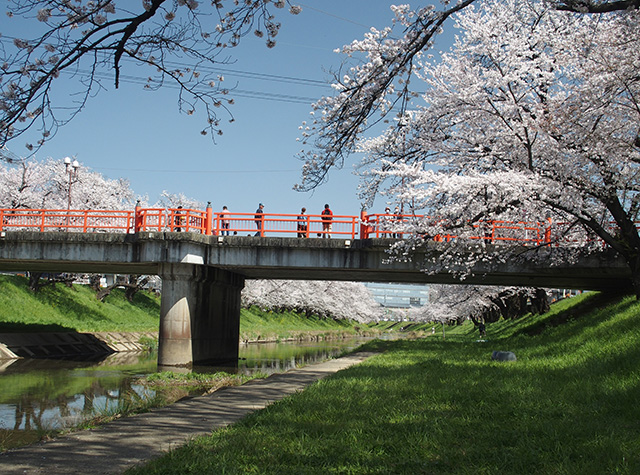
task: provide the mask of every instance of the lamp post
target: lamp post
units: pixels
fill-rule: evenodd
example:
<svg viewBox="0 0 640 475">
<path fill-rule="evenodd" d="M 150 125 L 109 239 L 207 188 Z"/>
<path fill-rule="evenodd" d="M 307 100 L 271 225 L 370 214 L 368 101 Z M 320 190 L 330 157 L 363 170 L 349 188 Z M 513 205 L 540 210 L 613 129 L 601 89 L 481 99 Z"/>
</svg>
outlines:
<svg viewBox="0 0 640 475">
<path fill-rule="evenodd" d="M 67 209 L 70 210 L 71 206 L 71 188 L 73 181 L 77 176 L 79 166 L 79 162 L 76 160 L 72 161 L 70 157 L 64 157 L 65 170 L 69 177 L 68 194 L 68 205 Z"/>
</svg>

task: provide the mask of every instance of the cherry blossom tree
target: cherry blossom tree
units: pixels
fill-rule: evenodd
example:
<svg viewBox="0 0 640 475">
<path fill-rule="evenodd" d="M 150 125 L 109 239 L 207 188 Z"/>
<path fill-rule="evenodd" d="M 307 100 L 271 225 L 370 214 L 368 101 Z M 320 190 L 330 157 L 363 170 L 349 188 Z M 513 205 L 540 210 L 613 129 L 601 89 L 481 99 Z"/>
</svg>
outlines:
<svg viewBox="0 0 640 475">
<path fill-rule="evenodd" d="M 383 190 L 402 203 L 410 203 L 413 211 L 439 216 L 438 220 L 412 220 L 404 231 L 414 236 L 397 247 L 403 257 L 444 229 L 460 237 L 478 233 L 477 225 L 496 219 L 543 222 L 548 219 L 566 222 L 563 244 L 589 249 L 604 243 L 625 258 L 632 272 L 635 291 L 640 296 L 640 240 L 635 224 L 640 206 L 638 167 L 640 160 L 640 65 L 637 52 L 640 48 L 639 11 L 592 16 L 562 12 L 542 2 L 488 1 L 467 7 L 456 19 L 462 33 L 452 51 L 438 60 L 426 57 L 412 69 L 427 90 L 411 111 L 403 106 L 386 133 L 353 145 L 367 155 L 362 166 L 368 170 L 366 191 L 372 194 Z M 441 268 L 471 267 L 476 259 L 499 259 L 500 251 L 490 256 L 478 252 L 474 258 L 458 252 L 464 241 L 454 243 L 439 261 Z M 356 44 L 371 51 L 376 44 L 390 45 L 377 36 Z M 398 9 L 398 17 L 405 23 L 411 12 Z M 329 108 L 344 109 L 338 96 Z M 322 125 L 327 137 L 334 133 L 331 125 Z M 492 241 L 486 240 L 475 246 L 481 248 Z M 538 248 L 549 257 L 549 248 Z M 394 106 L 387 98 L 384 107 Z"/>
<path fill-rule="evenodd" d="M 416 64 L 432 49 L 436 35 L 442 32 L 445 21 L 480 0 L 459 0 L 455 2 L 443 1 L 444 9 L 438 10 L 432 4 L 412 10 L 409 5 L 392 5 L 391 9 L 395 16 L 390 27 L 379 30 L 374 28 L 361 40 L 356 40 L 342 48 L 341 52 L 346 58 L 342 66 L 333 76 L 334 96 L 323 97 L 314 104 L 310 121 L 302 122 L 300 140 L 304 147 L 298 155 L 304 162 L 301 182 L 295 187 L 300 190 L 311 190 L 325 182 L 331 169 L 342 168 L 349 156 L 357 151 L 360 137 L 382 124 L 395 121 L 398 128 L 403 123 L 396 119 L 412 108 L 412 101 L 418 94 L 411 86 L 415 81 Z M 554 1 L 539 0 L 552 9 L 581 13 L 634 12 L 640 8 L 640 0 L 564 0 Z"/>
<path fill-rule="evenodd" d="M 315 314 L 327 318 L 354 320 L 363 323 L 378 320 L 382 315 L 382 308 L 374 299 L 371 293 L 363 284 L 354 282 L 326 281 L 265 280 L 249 280 L 242 292 L 242 305 L 246 308 L 254 305 L 266 310 L 282 311 L 291 310 L 309 315 Z"/>
<path fill-rule="evenodd" d="M 34 150 L 55 134 L 58 128 L 74 118 L 90 98 L 102 89 L 105 75 L 118 89 L 123 71 L 134 66 L 146 66 L 150 74 L 144 88 L 154 90 L 169 82 L 179 88 L 178 104 L 180 111 L 191 114 L 202 108 L 206 121 L 202 134 L 222 134 L 221 121 L 226 117 L 233 120 L 229 107 L 234 103 L 222 78 L 210 66 L 229 62 L 229 49 L 238 45 L 243 36 L 253 34 L 264 39 L 268 48 L 275 46 L 275 39 L 281 26 L 273 11 L 288 6 L 290 14 L 297 14 L 302 10 L 287 0 L 214 0 L 208 3 L 191 0 L 145 0 L 134 2 L 119 0 L 9 0 L 5 6 L 8 18 L 6 28 L 14 35 L 5 33 L 0 48 L 0 147 L 17 138 L 34 126 L 42 135 L 35 143 L 27 142 L 27 149 Z M 61 82 L 75 85 L 77 94 L 63 94 L 70 102 L 64 103 L 57 92 Z M 34 37 L 26 38 L 21 32 L 36 32 Z"/>
<path fill-rule="evenodd" d="M 203 210 L 205 206 L 202 201 L 188 197 L 182 193 L 172 193 L 166 190 L 163 190 L 159 199 L 152 207 L 157 208 L 176 208 L 179 206 L 186 209 L 192 209 Z"/>
<path fill-rule="evenodd" d="M 24 208 L 38 209 L 42 208 L 57 209 L 66 209 L 69 204 L 69 187 L 71 187 L 71 209 L 109 209 L 113 210 L 132 209 L 135 205 L 134 193 L 131 189 L 128 181 L 123 179 L 109 179 L 81 165 L 70 177 L 62 160 L 49 159 L 42 161 L 32 159 L 19 161 L 14 164 L 0 163 L 0 207 L 13 209 Z"/>
<path fill-rule="evenodd" d="M 521 317 L 528 313 L 542 313 L 549 310 L 548 295 L 544 289 L 534 288 L 462 285 L 431 285 L 429 298 L 431 305 L 423 310 L 422 318 L 428 321 L 436 321 L 448 323 L 454 322 L 459 323 L 470 318 L 475 324 L 482 322 L 490 323 L 498 321 L 500 318 L 513 319 Z"/>
<path fill-rule="evenodd" d="M 635 290 L 640 296 L 640 240 L 634 221 L 638 219 L 639 199 L 638 164 L 640 160 L 640 81 L 637 75 L 640 64 L 635 53 L 640 45 L 639 13 L 590 17 L 570 15 L 546 9 L 544 5 L 502 1 L 477 10 L 470 8 L 458 19 L 465 36 L 457 42 L 453 52 L 437 64 L 425 64 L 421 73 L 430 87 L 424 98 L 427 105 L 401 118 L 409 131 L 403 132 L 399 159 L 386 162 L 387 171 L 380 169 L 379 177 L 387 174 L 395 177 L 395 190 L 448 218 L 448 226 L 463 236 L 470 223 L 493 219 L 543 221 L 549 217 L 569 223 L 570 241 L 585 248 L 597 246 L 599 238 L 625 258 L 632 272 Z M 396 139 L 394 130 L 365 144 L 363 148 L 378 157 Z M 416 153 L 415 158 L 401 155 L 408 149 Z M 402 191 L 397 177 L 410 184 Z"/>
<path fill-rule="evenodd" d="M 356 61 L 364 55 L 367 59 L 359 64 L 351 65 L 347 60 L 340 70 L 335 73 L 333 87 L 337 91 L 334 97 L 324 97 L 314 104 L 311 123 L 304 122 L 301 127 L 302 143 L 309 146 L 301 151 L 299 156 L 304 162 L 301 183 L 295 187 L 300 190 L 310 190 L 325 182 L 330 169 L 343 166 L 348 155 L 356 151 L 359 136 L 390 114 L 403 114 L 415 93 L 409 88 L 416 62 L 433 44 L 434 38 L 442 29 L 442 25 L 450 16 L 472 4 L 476 0 L 462 0 L 440 11 L 429 5 L 414 11 L 407 5 L 392 5 L 391 10 L 395 13 L 394 25 L 404 30 L 399 34 L 392 26 L 379 30 L 372 28 L 363 40 L 353 42 L 343 47 L 342 52 L 350 60 Z"/>
</svg>

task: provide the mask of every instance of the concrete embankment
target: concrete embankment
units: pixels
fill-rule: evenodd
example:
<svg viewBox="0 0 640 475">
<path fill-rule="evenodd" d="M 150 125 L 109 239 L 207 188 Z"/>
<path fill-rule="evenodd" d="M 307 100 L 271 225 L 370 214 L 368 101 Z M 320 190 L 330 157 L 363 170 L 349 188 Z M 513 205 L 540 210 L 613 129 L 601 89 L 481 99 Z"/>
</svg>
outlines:
<svg viewBox="0 0 640 475">
<path fill-rule="evenodd" d="M 0 333 L 0 359 L 27 358 L 46 358 L 67 357 L 89 355 L 105 355 L 120 352 L 136 352 L 145 350 L 144 340 L 157 340 L 157 332 L 140 333 L 100 332 L 90 333 L 64 332 L 53 332 L 51 333 Z"/>
<path fill-rule="evenodd" d="M 68 332 L 53 332 L 51 333 L 0 333 L 0 359 L 31 358 L 64 358 L 89 355 L 105 355 L 115 353 L 143 351 L 147 349 L 146 342 L 158 339 L 158 334 L 154 332 L 127 333 L 123 332 L 90 332 L 86 333 Z M 242 339 L 239 344 L 313 341 L 317 341 L 353 338 L 354 335 L 343 333 L 332 333 L 326 331 L 318 334 L 308 333 L 289 338 L 271 338 L 259 337 L 255 339 Z M 373 336 L 362 334 L 358 336 Z"/>
</svg>

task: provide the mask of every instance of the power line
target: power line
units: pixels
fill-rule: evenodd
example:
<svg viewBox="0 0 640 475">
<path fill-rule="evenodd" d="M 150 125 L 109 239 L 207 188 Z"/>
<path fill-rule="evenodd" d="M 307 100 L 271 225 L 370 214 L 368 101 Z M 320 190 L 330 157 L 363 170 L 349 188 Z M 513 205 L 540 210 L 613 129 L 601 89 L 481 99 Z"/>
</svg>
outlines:
<svg viewBox="0 0 640 475">
<path fill-rule="evenodd" d="M 227 68 L 202 65 L 199 65 L 197 69 L 199 70 L 217 73 L 232 74 L 246 78 L 259 80 L 291 83 L 303 85 L 327 88 L 328 86 L 327 82 L 320 80 L 305 78 L 301 78 L 290 76 L 277 75 L 259 72 L 246 71 Z M 168 61 L 163 64 L 170 65 L 176 65 L 181 68 L 190 67 L 190 66 L 184 63 Z"/>
<path fill-rule="evenodd" d="M 304 104 L 309 105 L 318 100 L 318 96 L 313 97 L 289 95 L 290 94 L 273 93 L 262 91 L 235 89 L 230 89 L 229 93 L 233 96 L 282 102 L 298 104 Z M 125 75 L 120 74 L 119 78 L 120 82 L 135 84 L 145 85 L 149 84 L 148 79 L 139 76 Z M 79 69 L 81 70 L 65 71 L 66 74 L 73 75 L 78 73 L 85 74 L 90 74 L 99 79 L 112 79 L 112 76 L 105 73 L 94 72 Z M 169 81 L 162 84 L 163 88 L 180 89 L 179 85 Z"/>
<path fill-rule="evenodd" d="M 173 169 L 138 168 L 134 169 L 126 168 L 93 167 L 92 167 L 91 169 L 99 170 L 116 171 L 136 172 L 153 173 L 172 173 L 195 174 L 193 173 L 202 174 L 204 173 L 209 174 L 245 174 L 258 173 L 262 174 L 267 173 L 281 173 L 300 172 L 300 169 L 263 170 L 195 170 Z"/>
<path fill-rule="evenodd" d="M 349 19 L 330 13 L 310 6 L 305 4 L 299 3 L 297 4 L 300 6 L 309 9 L 328 16 L 359 26 L 369 29 L 371 25 L 365 25 Z"/>
<path fill-rule="evenodd" d="M 267 81 L 283 83 L 283 82 L 315 87 L 329 88 L 329 86 L 326 81 L 308 78 L 302 78 L 298 77 L 272 74 L 261 72 L 241 70 L 217 66 L 209 66 L 205 64 L 199 64 L 197 67 L 191 64 L 175 61 L 165 61 L 162 65 L 182 69 L 189 69 L 214 73 L 231 74 L 241 77 L 250 79 Z M 131 58 L 126 57 L 122 59 L 125 62 L 141 65 L 141 63 L 136 61 Z M 6 36 L 1 36 L 0 42 L 11 39 L 15 39 L 14 37 Z M 148 66 L 153 67 L 149 63 Z M 105 53 L 105 60 L 107 59 Z"/>
</svg>

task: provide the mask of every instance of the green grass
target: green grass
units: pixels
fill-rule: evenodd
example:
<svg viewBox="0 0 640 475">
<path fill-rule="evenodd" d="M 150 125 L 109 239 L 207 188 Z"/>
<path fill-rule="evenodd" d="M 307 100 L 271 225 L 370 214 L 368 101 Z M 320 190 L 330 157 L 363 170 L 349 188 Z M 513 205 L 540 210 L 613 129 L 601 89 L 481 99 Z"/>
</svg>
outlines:
<svg viewBox="0 0 640 475">
<path fill-rule="evenodd" d="M 98 301 L 93 290 L 83 285 L 75 285 L 70 288 L 60 284 L 44 287 L 37 294 L 28 289 L 28 280 L 22 276 L 0 275 L 0 332 L 74 331 L 83 332 L 99 332 L 103 331 L 124 332 L 136 332 L 157 331 L 159 326 L 160 298 L 147 292 L 139 292 L 134 296 L 133 304 L 126 300 L 123 289 L 116 289 L 102 302 Z"/>
<path fill-rule="evenodd" d="M 210 392 L 221 387 L 234 386 L 240 385 L 252 379 L 264 377 L 266 375 L 257 373 L 250 376 L 241 374 L 231 374 L 223 372 L 209 373 L 178 373 L 167 371 L 148 375 L 140 382 L 151 389 L 160 389 L 172 387 L 179 387 L 204 390 Z"/>
<path fill-rule="evenodd" d="M 391 474 L 402 473 L 523 474 L 527 473 L 564 474 L 640 473 L 640 303 L 630 297 L 608 302 L 593 294 L 557 304 L 549 314 L 488 325 L 486 342 L 481 343 L 471 324 L 448 328 L 445 342 L 439 333 L 421 340 L 375 341 L 367 349 L 382 352 L 365 362 L 320 381 L 297 394 L 253 414 L 234 425 L 197 439 L 130 473 L 289 473 Z M 493 350 L 511 350 L 517 355 L 517 362 L 501 363 L 490 360 Z M 583 306 L 581 312 L 574 311 L 576 304 Z"/>
<path fill-rule="evenodd" d="M 26 277 L 11 275 L 0 275 L 0 333 L 17 332 L 23 333 L 65 331 L 90 332 L 157 332 L 159 327 L 160 298 L 145 291 L 136 293 L 133 303 L 127 302 L 122 289 L 114 289 L 104 302 L 97 301 L 93 290 L 83 285 L 74 285 L 70 288 L 60 284 L 44 287 L 38 293 L 31 292 Z M 358 325 L 350 321 L 301 315 L 294 312 L 280 312 L 264 311 L 252 306 L 252 309 L 241 309 L 240 330 L 241 340 L 282 340 L 291 338 L 301 340 L 331 338 L 376 332 L 367 329 L 367 325 Z M 153 348 L 153 342 L 147 341 L 148 347 Z"/>
<path fill-rule="evenodd" d="M 311 338 L 320 338 L 342 336 L 354 336 L 358 333 L 367 330 L 365 325 L 358 325 L 351 321 L 345 320 L 336 320 L 329 318 L 322 318 L 316 315 L 308 316 L 288 311 L 279 312 L 265 311 L 255 307 L 248 309 L 242 309 L 240 321 L 240 339 L 244 341 L 265 340 L 281 340 L 289 338 L 304 340 Z"/>
</svg>

